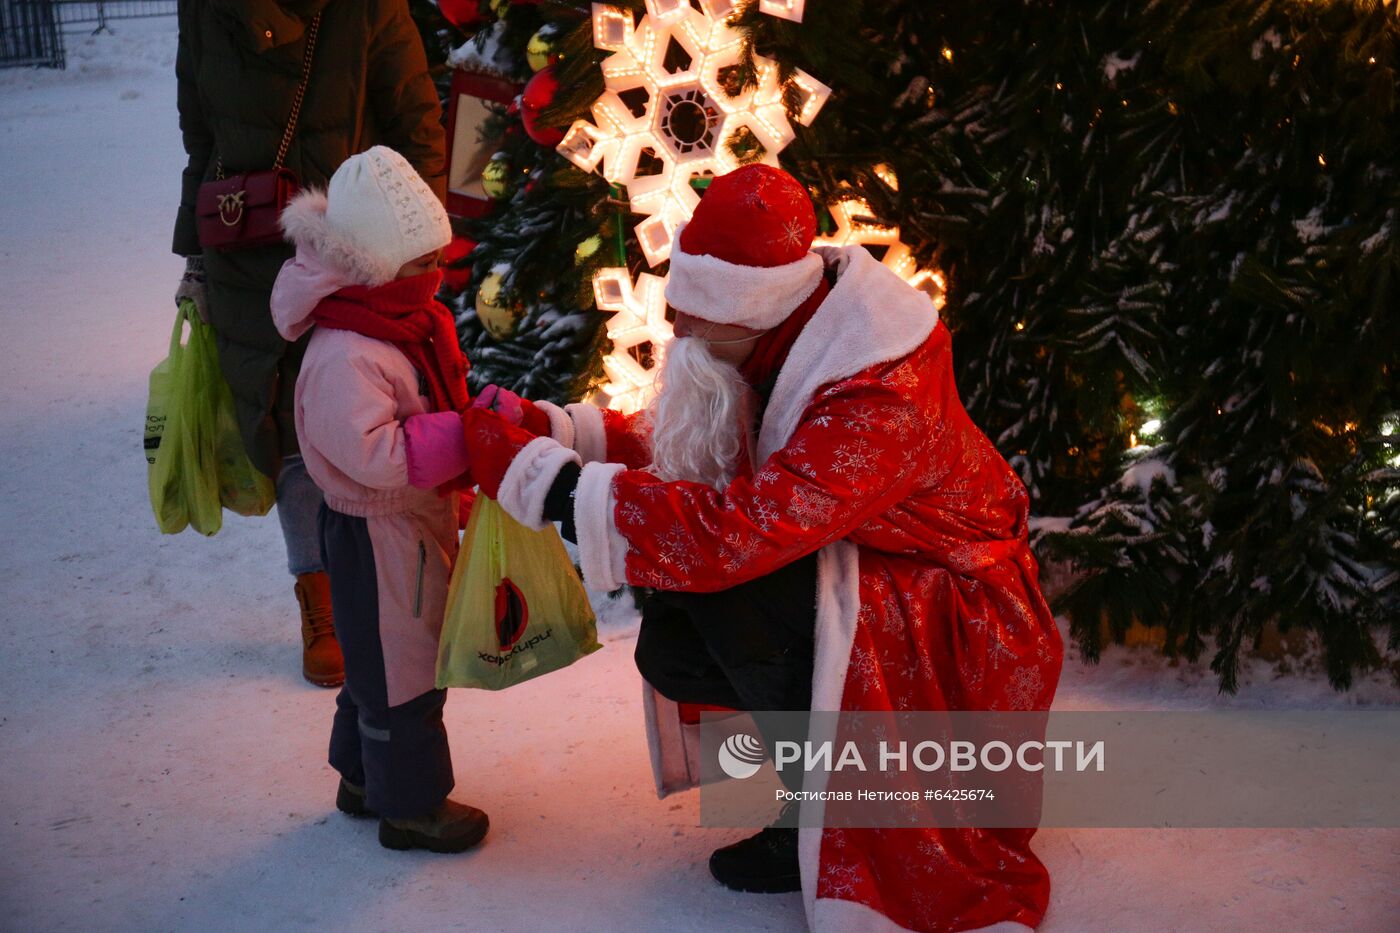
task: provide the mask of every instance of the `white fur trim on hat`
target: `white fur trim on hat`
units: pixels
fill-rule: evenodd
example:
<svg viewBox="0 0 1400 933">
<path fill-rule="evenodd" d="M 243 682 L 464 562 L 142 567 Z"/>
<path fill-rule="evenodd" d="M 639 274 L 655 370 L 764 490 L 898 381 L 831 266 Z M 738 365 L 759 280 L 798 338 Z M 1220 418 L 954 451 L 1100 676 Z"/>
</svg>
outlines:
<svg viewBox="0 0 1400 933">
<path fill-rule="evenodd" d="M 363 285 L 382 284 L 379 265 L 355 242 L 343 233 L 330 225 L 326 218 L 327 199 L 324 191 L 319 189 L 306 189 L 297 194 L 280 215 L 280 225 L 288 241 L 315 254 L 329 267 L 343 274 L 346 284 Z"/>
<path fill-rule="evenodd" d="M 707 255 L 688 255 L 681 246 L 681 234 L 686 226 L 682 224 L 674 236 L 665 298 L 671 306 L 689 315 L 712 323 L 735 325 L 757 330 L 771 329 L 781 323 L 816 290 L 823 275 L 823 260 L 811 251 L 794 262 L 774 267 L 742 266 Z"/>
<path fill-rule="evenodd" d="M 343 269 L 361 284 L 380 285 L 393 280 L 401 267 L 412 260 L 450 244 L 452 236 L 451 224 L 443 207 L 425 181 L 403 156 L 386 146 L 377 146 L 346 159 L 331 177 L 327 190 L 316 199 L 311 192 L 297 197 L 283 213 L 283 229 L 294 243 L 311 238 L 324 259 Z"/>
</svg>

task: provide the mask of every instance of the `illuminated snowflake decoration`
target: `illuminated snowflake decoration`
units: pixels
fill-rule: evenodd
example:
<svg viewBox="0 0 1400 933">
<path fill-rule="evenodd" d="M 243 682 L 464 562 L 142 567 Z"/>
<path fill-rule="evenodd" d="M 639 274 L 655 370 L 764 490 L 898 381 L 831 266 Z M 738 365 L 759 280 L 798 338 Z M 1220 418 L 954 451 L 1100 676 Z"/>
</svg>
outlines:
<svg viewBox="0 0 1400 933">
<path fill-rule="evenodd" d="M 804 14 L 805 0 L 760 0 L 759 8 L 761 12 L 780 18 L 800 23 Z M 717 19 L 725 18 L 738 11 L 742 4 L 740 0 L 711 0 L 706 6 L 706 13 Z"/>
<path fill-rule="evenodd" d="M 702 13 L 684 0 L 647 0 L 647 14 L 635 26 L 630 12 L 602 4 L 593 4 L 594 45 L 613 53 L 601 63 L 606 91 L 592 106 L 593 121 L 576 120 L 557 150 L 579 167 L 626 187 L 632 211 L 647 217 L 635 230 L 647 262 L 654 267 L 668 258 L 676 229 L 690 217 L 699 199 L 690 182 L 696 177 L 724 174 L 750 161 L 778 165 L 778 155 L 794 138 L 775 61 L 753 55 L 757 82 L 742 90 L 738 88 L 743 59 L 743 36 L 725 21 L 739 6 L 729 0 L 701 0 Z M 831 90 L 799 69 L 789 81 L 796 98 L 794 118 L 801 125 L 811 124 Z M 800 20 L 802 2 L 769 2 L 764 11 Z"/>
<path fill-rule="evenodd" d="M 673 335 L 671 324 L 666 320 L 665 278 L 642 272 L 634 284 L 626 268 L 605 268 L 596 273 L 593 281 L 596 305 L 600 310 L 613 312 L 607 323 L 607 335 L 613 344 L 613 350 L 604 357 L 603 364 L 608 381 L 602 388 L 608 406 L 626 413 L 638 411 L 650 401 L 655 373 L 664 359 L 665 347 Z M 650 356 L 650 365 L 644 365 L 643 359 Z"/>
<path fill-rule="evenodd" d="M 813 246 L 838 246 L 856 245 L 884 247 L 882 263 L 912 285 L 928 294 L 937 309 L 941 309 L 945 302 L 944 295 L 946 284 L 942 274 L 937 271 L 919 268 L 908 246 L 901 241 L 898 227 L 884 224 L 874 218 L 868 202 L 856 196 L 840 198 L 828 207 L 837 228 L 831 235 L 814 239 Z"/>
</svg>

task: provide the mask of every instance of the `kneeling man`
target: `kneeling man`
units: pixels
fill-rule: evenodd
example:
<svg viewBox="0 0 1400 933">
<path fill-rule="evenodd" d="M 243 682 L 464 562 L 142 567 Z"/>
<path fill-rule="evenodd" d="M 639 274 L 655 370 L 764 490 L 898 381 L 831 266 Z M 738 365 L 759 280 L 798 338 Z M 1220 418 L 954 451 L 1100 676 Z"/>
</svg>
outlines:
<svg viewBox="0 0 1400 933">
<path fill-rule="evenodd" d="M 661 793 L 694 784 L 683 733 L 694 726 L 681 704 L 709 704 L 749 710 L 1000 710 L 1049 708 L 1063 659 L 1061 640 L 1038 587 L 1037 566 L 1027 544 L 1028 497 L 1022 483 L 965 412 L 955 389 L 949 332 L 929 300 L 859 247 L 811 249 L 816 219 L 806 190 L 788 174 L 760 164 L 715 179 L 676 240 L 666 295 L 676 314 L 676 338 L 667 349 L 657 399 L 650 409 L 629 417 L 588 405 L 513 404 L 515 419 L 481 407 L 464 416 L 465 443 L 474 479 L 519 521 L 536 528 L 555 520 L 578 542 L 586 584 L 606 592 L 628 584 L 649 588 L 635 657 L 649 690 L 648 723 Z M 721 883 L 744 891 L 802 890 L 813 929 L 1008 930 L 1038 925 L 1048 903 L 1049 873 L 1029 848 L 1033 829 L 770 829 L 714 853 L 710 868 Z"/>
</svg>

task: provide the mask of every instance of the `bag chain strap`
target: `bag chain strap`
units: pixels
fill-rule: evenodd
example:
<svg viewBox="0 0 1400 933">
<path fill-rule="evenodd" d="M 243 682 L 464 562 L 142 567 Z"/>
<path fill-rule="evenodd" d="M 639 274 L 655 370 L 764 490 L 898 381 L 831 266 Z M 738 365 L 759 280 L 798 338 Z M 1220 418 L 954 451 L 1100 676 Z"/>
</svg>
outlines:
<svg viewBox="0 0 1400 933">
<path fill-rule="evenodd" d="M 291 109 L 285 131 L 281 140 L 273 168 L 278 171 L 282 168 L 298 123 L 300 111 L 309 81 L 314 51 L 322 14 L 317 13 L 308 25 L 301 80 L 294 95 Z M 223 179 L 224 175 L 221 155 L 216 162 L 216 178 Z"/>
</svg>

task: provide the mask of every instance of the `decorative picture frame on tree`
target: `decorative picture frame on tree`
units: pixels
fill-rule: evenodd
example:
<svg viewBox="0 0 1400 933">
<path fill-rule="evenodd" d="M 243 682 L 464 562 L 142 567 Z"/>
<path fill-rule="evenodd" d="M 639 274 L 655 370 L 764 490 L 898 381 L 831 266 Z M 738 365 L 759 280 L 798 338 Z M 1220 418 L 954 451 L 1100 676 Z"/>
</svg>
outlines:
<svg viewBox="0 0 1400 933">
<path fill-rule="evenodd" d="M 447 125 L 448 186 L 447 209 L 450 216 L 458 218 L 478 218 L 491 212 L 493 201 L 483 182 L 483 175 L 500 145 L 500 137 L 486 132 L 493 113 L 490 103 L 509 105 L 522 90 L 522 86 L 501 76 L 459 68 L 454 71 L 450 89 Z"/>
</svg>

